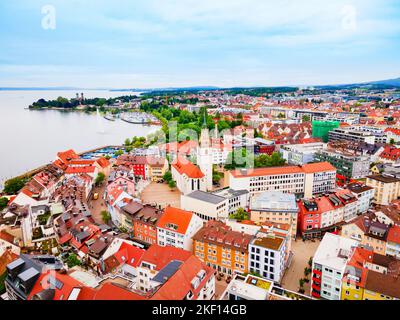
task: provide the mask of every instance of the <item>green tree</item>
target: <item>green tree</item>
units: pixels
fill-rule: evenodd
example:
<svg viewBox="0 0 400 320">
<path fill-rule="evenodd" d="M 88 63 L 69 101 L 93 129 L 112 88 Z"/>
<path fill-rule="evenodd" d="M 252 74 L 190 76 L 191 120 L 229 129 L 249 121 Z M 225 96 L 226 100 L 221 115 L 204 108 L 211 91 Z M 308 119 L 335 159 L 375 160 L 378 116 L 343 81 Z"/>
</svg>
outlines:
<svg viewBox="0 0 400 320">
<path fill-rule="evenodd" d="M 98 174 L 96 178 L 95 183 L 97 186 L 102 184 L 104 182 L 105 178 L 105 174 L 101 172 L 99 173 Z"/>
<path fill-rule="evenodd" d="M 171 171 L 167 171 L 164 175 L 163 177 L 164 181 L 168 182 L 167 183 L 172 180 L 172 175 Z"/>
<path fill-rule="evenodd" d="M 1 198 L 0 199 L 0 211 L 7 207 L 9 200 L 7 198 L 3 197 Z"/>
<path fill-rule="evenodd" d="M 72 268 L 76 266 L 80 266 L 82 264 L 80 260 L 78 258 L 76 254 L 70 254 L 67 259 L 67 261 L 66 261 L 69 268 Z"/>
<path fill-rule="evenodd" d="M 392 137 L 390 140 L 390 145 L 394 145 L 395 143 L 395 141 Z"/>
<path fill-rule="evenodd" d="M 250 220 L 249 213 L 242 208 L 238 208 L 236 212 L 235 213 L 230 215 L 230 219 L 234 219 L 239 221 Z"/>
<path fill-rule="evenodd" d="M 174 180 L 170 180 L 168 183 L 168 186 L 172 189 L 176 188 L 176 182 Z"/>
<path fill-rule="evenodd" d="M 130 146 L 132 143 L 130 139 L 128 138 L 127 138 L 124 143 L 125 146 Z"/>
<path fill-rule="evenodd" d="M 7 180 L 5 183 L 3 192 L 8 195 L 13 195 L 18 193 L 24 186 L 26 182 L 24 179 L 18 178 L 12 178 L 14 179 Z"/>
<path fill-rule="evenodd" d="M 309 115 L 305 115 L 302 117 L 302 121 L 305 122 L 310 122 L 311 120 L 310 116 Z"/>
<path fill-rule="evenodd" d="M 107 211 L 105 210 L 101 212 L 101 216 L 103 221 L 104 221 L 104 223 L 108 224 L 111 220 L 111 214 Z"/>
</svg>

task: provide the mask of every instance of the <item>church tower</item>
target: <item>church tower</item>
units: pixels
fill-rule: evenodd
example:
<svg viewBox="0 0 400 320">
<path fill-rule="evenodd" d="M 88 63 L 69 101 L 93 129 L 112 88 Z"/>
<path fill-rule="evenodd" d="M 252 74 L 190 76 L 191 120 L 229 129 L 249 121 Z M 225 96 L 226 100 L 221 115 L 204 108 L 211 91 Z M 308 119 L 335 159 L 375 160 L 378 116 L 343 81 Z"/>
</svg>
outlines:
<svg viewBox="0 0 400 320">
<path fill-rule="evenodd" d="M 213 186 L 213 180 L 212 182 L 213 174 L 213 165 L 211 149 L 210 133 L 206 121 L 206 116 L 207 110 L 205 110 L 204 121 L 203 127 L 201 133 L 197 155 L 197 163 L 201 170 L 204 174 L 206 178 L 206 185 L 207 191 L 211 191 Z"/>
</svg>

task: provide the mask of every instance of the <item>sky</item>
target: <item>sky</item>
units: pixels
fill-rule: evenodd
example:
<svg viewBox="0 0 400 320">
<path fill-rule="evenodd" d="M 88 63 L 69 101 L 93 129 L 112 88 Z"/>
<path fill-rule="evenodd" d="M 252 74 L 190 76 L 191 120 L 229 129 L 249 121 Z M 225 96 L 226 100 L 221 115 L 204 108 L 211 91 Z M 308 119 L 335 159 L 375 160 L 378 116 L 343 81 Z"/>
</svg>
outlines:
<svg viewBox="0 0 400 320">
<path fill-rule="evenodd" d="M 396 78 L 400 77 L 400 1 L 395 0 L 209 0 L 36 0 L 0 0 L 0 87 L 51 87 L 66 86 L 88 88 L 138 88 L 212 86 L 226 87 L 342 84 Z"/>
</svg>

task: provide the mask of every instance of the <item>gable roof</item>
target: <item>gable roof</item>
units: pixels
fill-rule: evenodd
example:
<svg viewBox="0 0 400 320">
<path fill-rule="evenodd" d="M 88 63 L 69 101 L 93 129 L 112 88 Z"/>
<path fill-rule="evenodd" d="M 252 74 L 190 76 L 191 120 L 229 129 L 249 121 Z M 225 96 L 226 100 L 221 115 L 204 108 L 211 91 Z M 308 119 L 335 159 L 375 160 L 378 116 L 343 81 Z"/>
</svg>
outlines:
<svg viewBox="0 0 400 320">
<path fill-rule="evenodd" d="M 190 178 L 195 179 L 199 179 L 205 177 L 204 173 L 200 170 L 200 168 L 189 161 L 187 159 L 187 163 L 183 164 L 180 160 L 176 160 L 178 161 L 172 165 L 178 172 L 181 176 L 182 175 L 184 174 Z"/>
<path fill-rule="evenodd" d="M 193 213 L 191 212 L 176 208 L 170 207 L 166 207 L 163 214 L 158 221 L 157 227 L 164 229 L 168 229 L 181 234 L 186 234 L 188 228 L 193 217 Z"/>
</svg>

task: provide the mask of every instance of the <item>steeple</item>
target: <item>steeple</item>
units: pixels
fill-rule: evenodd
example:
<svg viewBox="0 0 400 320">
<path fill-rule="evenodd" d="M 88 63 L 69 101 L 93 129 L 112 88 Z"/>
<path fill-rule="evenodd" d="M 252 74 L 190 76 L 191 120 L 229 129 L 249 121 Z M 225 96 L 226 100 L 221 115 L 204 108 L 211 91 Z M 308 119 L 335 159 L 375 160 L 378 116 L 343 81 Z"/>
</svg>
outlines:
<svg viewBox="0 0 400 320">
<path fill-rule="evenodd" d="M 207 108 L 205 107 L 204 115 L 203 128 L 203 129 L 207 128 Z"/>
</svg>

